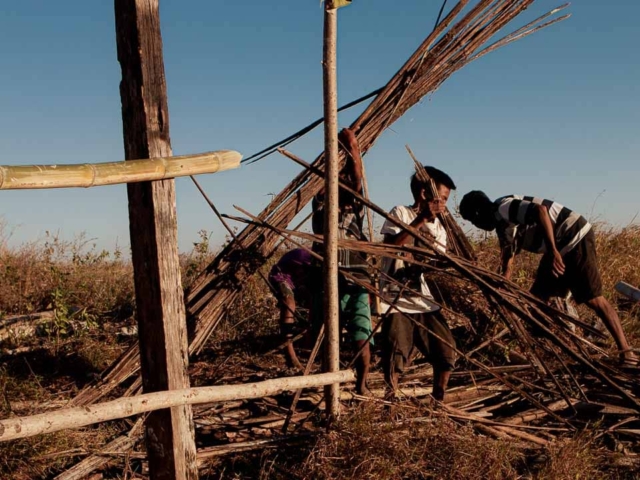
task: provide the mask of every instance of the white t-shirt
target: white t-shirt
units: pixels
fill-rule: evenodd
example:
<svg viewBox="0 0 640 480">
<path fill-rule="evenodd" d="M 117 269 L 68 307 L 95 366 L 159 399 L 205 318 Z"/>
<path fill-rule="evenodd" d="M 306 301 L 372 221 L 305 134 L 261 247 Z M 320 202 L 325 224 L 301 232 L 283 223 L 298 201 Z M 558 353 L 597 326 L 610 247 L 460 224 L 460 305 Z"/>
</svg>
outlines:
<svg viewBox="0 0 640 480">
<path fill-rule="evenodd" d="M 407 313 L 423 313 L 437 311 L 439 307 L 426 299 L 413 295 L 409 292 L 402 295 L 395 304 L 398 310 Z M 425 223 L 421 230 L 429 233 L 434 239 L 434 247 L 443 252 L 446 252 L 447 232 L 437 217 L 433 222 Z M 381 313 L 385 314 L 392 302 L 396 299 L 399 287 L 383 276 L 380 280 L 381 306 Z M 411 207 L 400 205 L 395 207 L 390 211 L 389 216 L 409 225 L 415 220 L 417 214 Z M 382 268 L 385 275 L 404 267 L 405 263 L 400 256 L 395 259 L 383 257 Z M 381 230 L 382 235 L 396 235 L 404 230 L 387 219 Z M 419 278 L 421 295 L 433 299 L 423 274 Z M 394 313 L 395 308 L 389 312 Z"/>
</svg>

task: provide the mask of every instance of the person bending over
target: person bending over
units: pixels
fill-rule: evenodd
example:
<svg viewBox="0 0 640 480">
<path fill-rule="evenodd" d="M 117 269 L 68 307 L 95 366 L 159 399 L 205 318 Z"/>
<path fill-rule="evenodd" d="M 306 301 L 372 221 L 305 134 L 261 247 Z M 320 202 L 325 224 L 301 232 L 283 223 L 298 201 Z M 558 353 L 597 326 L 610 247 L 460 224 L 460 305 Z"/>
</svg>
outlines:
<svg viewBox="0 0 640 480">
<path fill-rule="evenodd" d="M 461 216 L 479 228 L 488 231 L 496 230 L 501 250 L 501 273 L 508 279 L 512 277 L 514 256 L 523 250 L 543 255 L 530 292 L 546 302 L 553 296 L 565 297 L 570 290 L 576 302 L 585 304 L 594 311 L 603 322 L 617 344 L 623 366 L 636 366 L 639 360 L 631 349 L 616 311 L 602 293 L 602 280 L 598 269 L 594 234 L 592 226 L 583 216 L 554 201 L 531 196 L 509 195 L 491 201 L 483 191 L 471 191 L 464 196 L 459 207 Z"/>
<path fill-rule="evenodd" d="M 272 268 L 268 277 L 269 281 L 273 287 L 280 311 L 280 325 L 281 333 L 287 342 L 285 353 L 288 366 L 302 370 L 303 368 L 296 355 L 292 340 L 294 335 L 294 330 L 296 309 L 300 306 L 310 307 L 310 291 L 308 287 L 312 270 L 312 255 L 304 249 L 298 248 L 285 253 Z"/>
</svg>

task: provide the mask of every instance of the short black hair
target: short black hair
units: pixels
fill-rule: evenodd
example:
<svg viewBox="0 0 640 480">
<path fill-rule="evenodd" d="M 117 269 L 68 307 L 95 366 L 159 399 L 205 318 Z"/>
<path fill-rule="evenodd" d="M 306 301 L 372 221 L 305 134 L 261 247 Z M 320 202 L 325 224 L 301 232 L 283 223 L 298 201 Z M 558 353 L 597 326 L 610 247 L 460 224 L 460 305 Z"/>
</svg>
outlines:
<svg viewBox="0 0 640 480">
<path fill-rule="evenodd" d="M 468 221 L 473 221 L 477 216 L 479 212 L 490 207 L 492 203 L 488 196 L 483 191 L 473 190 L 464 195 L 459 205 L 459 211 L 462 218 Z"/>
<path fill-rule="evenodd" d="M 432 166 L 423 165 L 424 168 L 429 176 L 436 183 L 436 187 L 443 185 L 451 190 L 455 190 L 456 186 L 450 176 L 444 172 Z M 427 188 L 426 184 L 418 179 L 416 172 L 411 176 L 410 183 L 411 192 L 415 200 L 418 198 L 422 189 Z"/>
</svg>

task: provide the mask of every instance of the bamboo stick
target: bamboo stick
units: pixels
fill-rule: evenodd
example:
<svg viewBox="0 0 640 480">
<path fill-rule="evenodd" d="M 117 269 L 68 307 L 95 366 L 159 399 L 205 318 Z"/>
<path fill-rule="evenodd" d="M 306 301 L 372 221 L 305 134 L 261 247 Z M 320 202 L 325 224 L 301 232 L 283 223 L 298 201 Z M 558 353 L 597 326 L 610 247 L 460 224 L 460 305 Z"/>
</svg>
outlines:
<svg viewBox="0 0 640 480">
<path fill-rule="evenodd" d="M 84 479 L 92 472 L 107 464 L 111 460 L 106 452 L 110 454 L 124 454 L 134 448 L 137 443 L 143 438 L 143 418 L 139 418 L 129 432 L 129 433 L 116 438 L 103 447 L 99 453 L 96 453 L 86 458 L 77 464 L 54 478 L 54 480 L 79 480 Z"/>
<path fill-rule="evenodd" d="M 287 445 L 295 441 L 298 441 L 312 437 L 314 434 L 310 432 L 304 432 L 304 433 L 283 437 L 267 439 L 254 440 L 210 447 L 199 450 L 197 454 L 197 459 L 200 467 L 208 459 L 231 453 L 235 453 L 269 447 Z"/>
<path fill-rule="evenodd" d="M 150 393 L 128 398 L 123 398 L 95 405 L 65 409 L 38 415 L 0 420 L 0 442 L 22 438 L 72 428 L 76 428 L 106 421 L 124 418 L 137 414 L 172 407 L 212 402 L 265 397 L 286 391 L 317 386 L 353 381 L 355 377 L 353 372 L 349 370 L 315 375 L 272 379 L 261 382 L 244 384 L 193 388 Z"/>
<path fill-rule="evenodd" d="M 313 366 L 314 362 L 322 344 L 324 335 L 324 325 L 322 325 L 319 333 L 304 370 L 303 375 L 309 375 Z M 302 389 L 298 389 L 295 393 L 285 419 L 282 430 L 282 434 L 286 434 L 289 425 L 295 412 L 296 407 L 303 391 Z"/>
<path fill-rule="evenodd" d="M 191 175 L 213 173 L 238 168 L 242 157 L 240 153 L 228 149 L 200 154 L 169 157 L 162 157 L 129 161 L 87 164 L 38 165 L 16 166 L 0 166 L 0 190 L 90 187 L 166 179 Z"/>
</svg>

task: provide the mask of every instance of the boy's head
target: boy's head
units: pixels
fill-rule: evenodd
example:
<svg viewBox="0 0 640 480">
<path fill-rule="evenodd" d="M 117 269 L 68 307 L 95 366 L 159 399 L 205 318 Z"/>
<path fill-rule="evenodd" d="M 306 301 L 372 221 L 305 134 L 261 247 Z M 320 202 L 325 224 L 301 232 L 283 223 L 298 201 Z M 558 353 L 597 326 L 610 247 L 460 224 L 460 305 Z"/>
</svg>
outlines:
<svg viewBox="0 0 640 480">
<path fill-rule="evenodd" d="M 487 231 L 491 231 L 495 229 L 497 225 L 497 219 L 495 215 L 495 208 L 493 203 L 483 191 L 472 191 L 464 195 L 459 206 L 459 211 L 462 218 L 470 222 L 476 227 Z"/>
<path fill-rule="evenodd" d="M 434 167 L 425 165 L 424 168 L 430 178 L 434 181 L 440 197 L 446 203 L 449 197 L 450 191 L 456 189 L 456 186 L 452 179 L 444 172 Z M 411 191 L 415 201 L 418 202 L 426 199 L 431 200 L 431 196 L 429 186 L 419 180 L 416 173 L 411 176 L 410 185 Z"/>
</svg>

